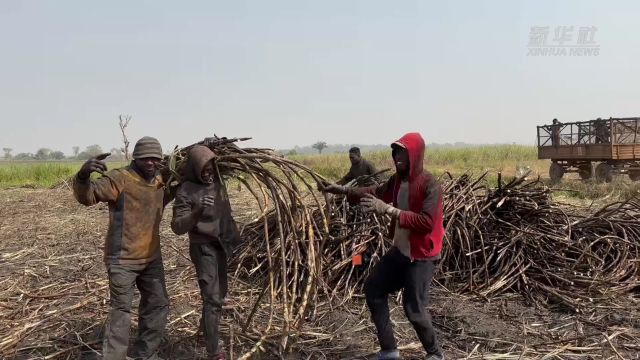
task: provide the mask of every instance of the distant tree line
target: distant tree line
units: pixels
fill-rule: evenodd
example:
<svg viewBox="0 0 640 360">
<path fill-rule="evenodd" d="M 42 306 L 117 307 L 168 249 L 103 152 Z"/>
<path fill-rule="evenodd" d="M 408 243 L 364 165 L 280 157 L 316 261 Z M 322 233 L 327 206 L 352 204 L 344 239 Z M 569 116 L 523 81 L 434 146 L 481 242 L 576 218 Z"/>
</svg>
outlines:
<svg viewBox="0 0 640 360">
<path fill-rule="evenodd" d="M 72 155 L 67 156 L 62 151 L 49 149 L 50 148 L 40 148 L 34 153 L 20 153 L 13 155 L 13 149 L 6 147 L 2 148 L 4 154 L 3 159 L 6 160 L 37 160 L 41 161 L 52 160 L 86 160 L 99 154 L 104 153 L 103 149 L 97 143 L 86 147 L 84 151 L 80 151 L 80 146 L 72 146 Z M 112 148 L 109 160 L 125 160 L 125 156 L 122 150 L 117 148 Z"/>
<path fill-rule="evenodd" d="M 309 146 L 296 146 L 291 149 L 286 149 L 278 150 L 279 153 L 286 155 L 306 155 L 313 154 L 336 153 L 347 153 L 351 147 L 356 146 L 360 148 L 362 152 L 374 151 L 388 149 L 390 145 L 371 145 L 349 144 L 334 144 L 330 145 L 323 141 L 319 141 Z"/>
<path fill-rule="evenodd" d="M 72 155 L 67 156 L 61 151 L 55 151 L 48 148 L 40 148 L 34 153 L 19 153 L 15 155 L 12 154 L 13 149 L 6 147 L 2 148 L 4 153 L 3 160 L 86 160 L 104 152 L 100 145 L 95 144 L 87 146 L 82 152 L 79 146 L 72 146 Z M 330 145 L 323 141 L 319 141 L 311 145 L 302 147 L 296 146 L 292 149 L 284 149 L 277 151 L 284 155 L 300 155 L 330 153 L 347 153 L 351 147 L 356 146 L 360 148 L 362 152 L 385 150 L 390 149 L 388 145 L 381 145 L 339 144 Z M 457 142 L 441 144 L 433 143 L 427 145 L 429 149 L 452 148 L 462 148 L 480 146 L 480 144 L 472 144 Z M 123 161 L 127 158 L 122 148 L 111 148 L 111 155 L 108 160 Z M 125 146 L 128 146 L 128 142 L 125 137 Z"/>
<path fill-rule="evenodd" d="M 305 146 L 296 146 L 291 149 L 282 149 L 277 151 L 284 155 L 302 155 L 330 153 L 347 153 L 351 147 L 359 147 L 362 152 L 378 151 L 383 150 L 390 150 L 390 144 L 364 145 L 366 144 L 328 144 L 324 141 L 319 141 L 311 145 Z M 427 149 L 440 149 L 463 148 L 476 147 L 486 145 L 504 145 L 502 144 L 475 144 L 460 142 L 453 143 L 427 143 Z"/>
</svg>

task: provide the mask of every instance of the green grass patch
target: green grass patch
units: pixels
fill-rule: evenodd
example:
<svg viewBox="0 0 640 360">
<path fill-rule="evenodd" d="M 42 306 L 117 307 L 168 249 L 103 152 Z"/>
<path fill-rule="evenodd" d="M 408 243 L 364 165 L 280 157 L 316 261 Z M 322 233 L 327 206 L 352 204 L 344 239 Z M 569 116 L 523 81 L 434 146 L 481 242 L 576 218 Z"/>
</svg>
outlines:
<svg viewBox="0 0 640 360">
<path fill-rule="evenodd" d="M 33 187 L 42 188 L 51 187 L 61 183 L 61 182 L 70 178 L 79 170 L 83 163 L 70 161 L 50 162 L 27 161 L 19 162 L 5 161 L 7 162 L 0 162 L 0 188 L 21 187 Z M 119 162 L 107 163 L 110 169 L 122 166 L 123 164 Z"/>
<path fill-rule="evenodd" d="M 471 172 L 478 176 L 486 171 L 490 172 L 490 178 L 494 179 L 497 172 L 502 172 L 504 176 L 514 176 L 518 166 L 529 166 L 535 174 L 547 174 L 549 162 L 537 160 L 536 148 L 531 146 L 515 145 L 491 145 L 463 148 L 433 149 L 427 148 L 425 163 L 425 167 L 436 175 L 441 175 L 448 171 L 455 176 L 467 172 Z M 56 185 L 72 176 L 83 164 L 79 161 L 53 161 L 49 162 L 31 161 L 5 161 L 0 163 L 0 188 L 27 186 L 28 187 L 50 187 Z M 337 180 L 349 171 L 350 163 L 347 154 L 300 155 L 288 156 L 292 160 L 300 162 L 328 179 Z M 379 170 L 387 168 L 394 169 L 390 150 L 363 153 L 363 157 L 374 163 Z M 108 165 L 110 169 L 124 166 L 124 162 L 113 162 Z"/>
</svg>

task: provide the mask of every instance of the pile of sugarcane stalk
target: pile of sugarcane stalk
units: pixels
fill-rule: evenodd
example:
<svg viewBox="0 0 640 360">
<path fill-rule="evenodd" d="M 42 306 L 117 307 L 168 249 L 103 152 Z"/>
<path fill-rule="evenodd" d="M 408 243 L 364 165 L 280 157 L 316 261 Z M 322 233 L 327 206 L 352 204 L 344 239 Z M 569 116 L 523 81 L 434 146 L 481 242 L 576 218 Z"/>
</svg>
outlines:
<svg viewBox="0 0 640 360">
<path fill-rule="evenodd" d="M 372 267 L 388 249 L 391 245 L 387 235 L 389 218 L 365 213 L 357 205 L 351 204 L 343 197 L 327 197 L 327 206 L 314 209 L 311 215 L 312 222 L 321 223 L 327 207 L 328 228 L 324 229 L 315 225 L 313 238 L 317 239 L 318 244 L 315 248 L 320 264 L 319 268 L 321 272 L 317 279 L 317 289 L 333 304 L 344 303 L 361 290 L 365 279 Z M 264 250 L 266 246 L 265 236 L 269 236 L 270 247 L 279 247 L 278 235 L 274 230 L 278 227 L 277 215 L 273 209 L 264 218 L 267 222 L 253 222 L 244 227 L 243 232 L 244 245 L 238 248 L 237 253 L 233 260 L 236 274 L 244 274 L 258 282 L 270 273 L 267 253 Z M 290 277 L 295 275 L 296 271 L 302 271 L 294 264 L 287 270 L 291 272 Z M 354 265 L 354 258 L 359 258 L 360 264 Z"/>
<path fill-rule="evenodd" d="M 460 292 L 475 293 L 487 297 L 509 291 L 519 292 L 532 300 L 545 304 L 553 302 L 580 311 L 594 302 L 610 300 L 614 297 L 640 289 L 640 273 L 637 265 L 640 254 L 640 204 L 636 199 L 612 204 L 591 215 L 581 215 L 577 212 L 568 213 L 552 201 L 550 190 L 538 180 L 527 181 L 525 177 L 517 178 L 505 184 L 500 180 L 497 188 L 491 189 L 479 179 L 474 181 L 468 176 L 444 179 L 446 240 L 439 279 L 447 288 Z"/>
<path fill-rule="evenodd" d="M 593 303 L 608 300 L 621 294 L 631 293 L 640 289 L 640 273 L 637 268 L 640 255 L 640 202 L 633 200 L 612 204 L 592 215 L 582 215 L 578 212 L 568 213 L 552 201 L 550 189 L 538 180 L 527 181 L 525 177 L 515 178 L 492 189 L 484 179 L 484 175 L 474 179 L 467 174 L 456 178 L 449 176 L 441 179 L 444 193 L 446 238 L 436 280 L 451 291 L 475 294 L 486 298 L 508 292 L 517 292 L 538 303 L 563 305 L 574 310 L 583 310 Z M 372 214 L 364 214 L 356 204 L 351 204 L 342 196 L 329 201 L 329 232 L 322 247 L 323 274 L 321 281 L 331 299 L 338 297 L 342 303 L 360 292 L 367 274 L 390 245 L 387 228 L 389 220 Z M 251 247 L 252 255 L 242 254 L 243 266 L 255 265 L 253 260 L 258 258 L 259 247 Z M 363 254 L 363 265 L 352 265 L 353 254 Z M 253 234 L 257 234 L 257 224 L 248 227 Z"/>
</svg>

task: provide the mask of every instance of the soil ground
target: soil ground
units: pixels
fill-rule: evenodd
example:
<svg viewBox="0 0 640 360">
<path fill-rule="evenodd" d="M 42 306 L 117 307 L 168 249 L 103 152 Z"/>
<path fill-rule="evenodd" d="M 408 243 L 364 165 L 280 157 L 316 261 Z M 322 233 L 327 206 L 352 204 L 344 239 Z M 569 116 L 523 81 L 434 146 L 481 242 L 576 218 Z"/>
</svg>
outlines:
<svg viewBox="0 0 640 360">
<path fill-rule="evenodd" d="M 10 351 L 0 353 L 0 357 L 10 359 L 57 358 L 65 359 L 94 358 L 100 350 L 100 334 L 108 309 L 108 285 L 102 254 L 108 218 L 107 205 L 84 207 L 76 202 L 68 188 L 53 189 L 10 189 L 0 191 L 0 345 L 9 344 Z M 575 314 L 533 307 L 516 294 L 494 299 L 484 299 L 453 294 L 435 284 L 432 292 L 430 309 L 447 358 L 456 359 L 500 358 L 509 359 L 526 358 L 601 359 L 616 358 L 639 359 L 640 344 L 634 342 L 640 332 L 640 304 L 630 299 L 620 299 L 620 305 L 611 305 L 587 314 Z M 192 265 L 188 258 L 188 238 L 173 234 L 169 227 L 171 212 L 168 207 L 161 229 L 164 262 L 171 305 L 167 334 L 162 345 L 162 355 L 169 359 L 205 358 L 204 344 L 196 332 L 201 303 Z M 377 350 L 373 326 L 360 297 L 313 320 L 305 327 L 298 347 L 290 357 L 297 359 L 343 359 L 370 358 Z M 244 286 L 232 286 L 225 308 L 226 317 L 222 330 L 226 350 L 236 356 L 252 347 L 250 339 L 243 338 L 235 319 L 249 311 L 251 297 L 255 295 Z M 397 299 L 391 299 L 391 311 L 403 356 L 410 359 L 422 358 L 422 351 Z M 236 216 L 242 223 L 255 215 L 245 192 L 233 190 L 231 195 Z M 133 335 L 137 319 L 134 313 L 132 324 Z M 266 352 L 260 359 L 274 358 Z"/>
</svg>

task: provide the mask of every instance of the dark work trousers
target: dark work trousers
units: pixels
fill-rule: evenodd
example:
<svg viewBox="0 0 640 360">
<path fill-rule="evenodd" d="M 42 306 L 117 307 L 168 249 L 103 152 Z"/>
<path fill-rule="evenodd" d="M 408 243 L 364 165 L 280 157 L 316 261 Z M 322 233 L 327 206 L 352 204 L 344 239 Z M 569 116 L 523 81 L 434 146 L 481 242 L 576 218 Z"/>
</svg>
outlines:
<svg viewBox="0 0 640 360">
<path fill-rule="evenodd" d="M 429 300 L 429 289 L 435 269 L 434 261 L 411 261 L 399 251 L 396 247 L 392 247 L 382 258 L 380 262 L 376 265 L 367 279 L 364 288 L 367 304 L 377 331 L 377 335 L 382 351 L 397 349 L 397 345 L 389 316 L 388 295 L 403 289 L 403 304 L 405 313 L 408 319 L 413 326 L 427 354 L 441 355 L 441 351 L 438 344 L 429 312 L 426 308 Z"/>
<path fill-rule="evenodd" d="M 209 355 L 215 355 L 221 352 L 219 344 L 220 337 L 219 332 L 219 325 L 221 320 L 223 303 L 228 290 L 227 275 L 227 262 L 225 253 L 221 246 L 215 243 L 199 244 L 192 243 L 190 246 L 190 257 L 195 266 L 203 304 L 201 323 L 207 350 Z"/>
<path fill-rule="evenodd" d="M 165 282 L 163 263 L 161 257 L 147 264 L 126 265 L 116 264 L 107 264 L 109 282 L 111 307 L 106 324 L 102 350 L 104 360 L 118 360 L 126 358 L 129 339 L 132 301 L 134 294 L 134 284 L 140 292 L 138 335 L 131 352 L 132 357 L 136 359 L 157 359 L 157 350 L 163 337 L 167 319 L 169 302 Z"/>
</svg>

